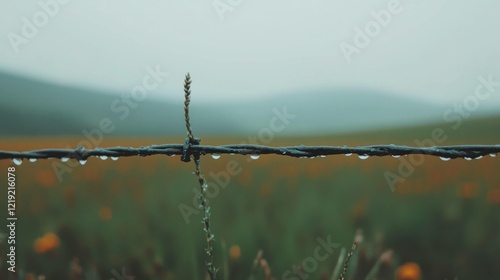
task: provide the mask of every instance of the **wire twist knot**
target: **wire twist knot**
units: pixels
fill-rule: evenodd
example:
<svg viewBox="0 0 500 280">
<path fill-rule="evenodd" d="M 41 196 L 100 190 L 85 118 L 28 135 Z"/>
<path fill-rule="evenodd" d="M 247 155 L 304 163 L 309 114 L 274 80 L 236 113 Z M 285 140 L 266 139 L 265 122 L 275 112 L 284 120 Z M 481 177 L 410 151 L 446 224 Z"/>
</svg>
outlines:
<svg viewBox="0 0 500 280">
<path fill-rule="evenodd" d="M 185 139 L 182 149 L 181 161 L 186 162 L 190 162 L 192 154 L 196 162 L 200 157 L 200 152 L 195 152 L 193 153 L 190 148 L 195 145 L 199 145 L 202 139 L 198 138 L 189 138 L 189 137 Z"/>
</svg>

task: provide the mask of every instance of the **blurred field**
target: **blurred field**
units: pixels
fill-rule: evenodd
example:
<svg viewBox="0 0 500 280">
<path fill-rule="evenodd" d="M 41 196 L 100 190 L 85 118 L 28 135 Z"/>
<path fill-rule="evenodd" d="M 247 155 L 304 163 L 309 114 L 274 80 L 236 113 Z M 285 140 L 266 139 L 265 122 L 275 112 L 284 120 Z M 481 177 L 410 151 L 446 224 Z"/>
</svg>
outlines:
<svg viewBox="0 0 500 280">
<path fill-rule="evenodd" d="M 216 183 L 209 174 L 224 171 L 229 160 L 237 160 L 242 173 L 230 177 L 229 184 L 211 201 L 213 228 L 217 240 L 215 250 L 217 267 L 227 265 L 230 279 L 248 279 L 257 250 L 262 249 L 276 279 L 282 279 L 284 272 L 312 255 L 318 245 L 317 238 L 326 239 L 330 234 L 332 241 L 349 250 L 357 228 L 364 232 L 364 241 L 357 250 L 354 279 L 363 279 L 379 256 L 390 248 L 395 253 L 386 261 L 378 279 L 394 279 L 394 270 L 403 263 L 415 262 L 422 268 L 423 279 L 498 279 L 500 275 L 500 155 L 469 161 L 462 159 L 445 161 L 430 156 L 392 193 L 384 177 L 384 171 L 396 172 L 401 159 L 391 157 L 360 159 L 356 155 L 309 159 L 298 159 L 274 156 L 262 156 L 255 161 L 243 156 L 224 155 L 216 161 L 209 156 L 202 157 L 202 169 L 210 183 Z M 55 160 L 26 161 L 17 168 L 17 243 L 18 267 L 24 280 L 28 273 L 46 276 L 50 279 L 111 279 L 124 268 L 137 279 L 204 279 L 205 242 L 201 223 L 201 214 L 192 214 L 187 225 L 179 209 L 181 203 L 193 207 L 193 188 L 198 188 L 193 165 L 181 162 L 179 157 L 154 156 L 145 158 L 121 158 L 117 161 L 92 158 L 83 166 L 76 167 L 59 183 L 51 165 Z M 276 138 L 270 145 L 318 145 L 413 144 L 414 140 L 429 137 L 432 127 L 331 137 Z M 500 143 L 498 118 L 464 125 L 457 131 L 446 129 L 449 139 L 443 145 Z M 0 139 L 0 149 L 11 150 L 74 146 L 80 139 L 30 139 Z M 107 139 L 101 146 L 138 146 L 165 143 L 181 143 L 183 139 L 137 138 Z M 340 248 L 325 261 L 318 262 L 318 267 L 308 279 L 328 279 L 337 261 Z M 242 143 L 246 138 L 203 138 L 203 144 Z M 6 178 L 6 168 L 13 165 L 10 161 L 0 161 L 1 178 Z M 6 198 L 0 201 L 1 209 L 6 209 Z M 3 260 L 0 265 L 3 271 L 7 269 Z M 256 279 L 264 279 L 260 270 Z M 0 259 L 6 255 L 3 250 Z"/>
</svg>

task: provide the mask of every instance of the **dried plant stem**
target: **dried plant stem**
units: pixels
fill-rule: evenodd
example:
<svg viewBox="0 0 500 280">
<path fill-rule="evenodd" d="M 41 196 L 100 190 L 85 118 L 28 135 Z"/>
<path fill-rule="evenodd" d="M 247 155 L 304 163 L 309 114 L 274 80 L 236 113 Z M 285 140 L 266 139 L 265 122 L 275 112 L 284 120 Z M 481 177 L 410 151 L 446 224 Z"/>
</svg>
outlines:
<svg viewBox="0 0 500 280">
<path fill-rule="evenodd" d="M 185 122 L 187 131 L 187 135 L 190 140 L 191 141 L 192 141 L 194 137 L 193 136 L 192 130 L 190 122 L 189 113 L 190 96 L 191 92 L 190 87 L 192 81 L 189 73 L 187 73 L 185 77 L 184 89 L 185 95 L 184 109 L 185 115 Z"/>
<path fill-rule="evenodd" d="M 336 280 L 340 273 L 342 266 L 343 261 L 344 263 L 344 256 L 346 252 L 346 249 L 344 248 L 342 248 L 340 252 L 340 254 L 338 260 L 331 277 L 331 280 Z"/>
<path fill-rule="evenodd" d="M 215 240 L 215 236 L 212 234 L 210 226 L 210 209 L 206 195 L 208 185 L 204 177 L 201 173 L 200 162 L 200 157 L 199 153 L 193 153 L 193 157 L 195 164 L 195 175 L 197 176 L 200 187 L 200 194 L 199 196 L 200 206 L 203 212 L 203 217 L 202 221 L 203 225 L 203 229 L 206 235 L 207 246 L 205 250 L 208 257 L 206 264 L 207 271 L 211 280 L 215 280 L 218 270 L 213 263 L 213 253 L 214 249 L 212 244 Z M 184 105 L 186 129 L 187 129 L 187 135 L 189 139 L 189 145 L 195 143 L 199 143 L 199 141 L 195 141 L 192 131 L 189 116 L 189 112 L 190 96 L 191 92 L 190 88 L 191 80 L 189 73 L 185 77 L 184 91 L 185 93 L 185 100 Z"/>
<path fill-rule="evenodd" d="M 350 259 L 354 253 L 355 250 L 357 246 L 357 242 L 355 240 L 350 251 L 347 256 L 347 258 L 344 264 L 344 268 L 342 273 L 341 274 L 339 278 L 339 280 L 345 280 L 345 276 L 348 268 L 348 266 Z"/>
<path fill-rule="evenodd" d="M 200 208 L 202 208 L 203 214 L 203 218 L 202 222 L 204 226 L 204 231 L 206 235 L 207 246 L 205 250 L 208 256 L 206 263 L 207 270 L 212 280 L 216 279 L 216 275 L 218 270 L 213 263 L 213 244 L 212 244 L 215 240 L 215 236 L 212 234 L 210 226 L 210 208 L 208 205 L 208 201 L 206 197 L 206 193 L 208 185 L 204 177 L 200 171 L 200 160 L 195 158 L 195 164 L 196 166 L 195 173 L 198 178 L 198 181 L 200 185 L 200 193 L 199 197 L 200 203 Z"/>
</svg>

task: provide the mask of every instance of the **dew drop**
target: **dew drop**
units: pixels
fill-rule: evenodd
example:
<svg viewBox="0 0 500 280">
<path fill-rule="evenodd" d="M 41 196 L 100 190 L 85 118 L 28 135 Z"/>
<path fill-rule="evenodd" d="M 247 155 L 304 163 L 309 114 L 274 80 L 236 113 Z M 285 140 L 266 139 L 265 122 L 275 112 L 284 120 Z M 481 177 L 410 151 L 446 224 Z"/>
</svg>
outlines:
<svg viewBox="0 0 500 280">
<path fill-rule="evenodd" d="M 111 158 L 110 156 L 111 160 L 115 161 L 118 160 L 119 157 L 117 157 L 111 156 Z"/>
<path fill-rule="evenodd" d="M 325 158 L 327 156 L 325 155 L 320 155 L 321 158 Z"/>
<path fill-rule="evenodd" d="M 445 161 L 449 161 L 450 159 L 451 158 L 444 157 L 440 157 L 441 160 Z"/>
<path fill-rule="evenodd" d="M 15 165 L 19 165 L 18 166 L 22 164 L 22 159 L 17 158 L 13 158 L 12 161 Z"/>
<path fill-rule="evenodd" d="M 70 159 L 66 157 L 62 157 L 60 160 L 62 161 L 60 162 L 68 162 L 69 160 Z"/>
<path fill-rule="evenodd" d="M 346 154 L 344 155 L 348 157 L 352 155 L 352 153 L 346 153 Z"/>
<path fill-rule="evenodd" d="M 257 154 L 253 154 L 249 156 L 251 157 L 249 158 L 256 160 L 261 156 Z"/>
<path fill-rule="evenodd" d="M 470 157 L 464 157 L 464 159 L 469 161 L 473 159 Z"/>
<path fill-rule="evenodd" d="M 484 156 L 479 156 L 475 158 L 477 160 L 482 158 Z"/>
<path fill-rule="evenodd" d="M 169 156 L 173 157 L 177 155 L 176 154 L 172 154 Z"/>
<path fill-rule="evenodd" d="M 216 160 L 220 158 L 222 156 L 220 154 L 214 153 L 216 154 L 212 154 L 212 158 Z"/>
<path fill-rule="evenodd" d="M 488 154 L 491 156 L 489 157 L 496 157 L 496 155 L 497 154 L 493 153 Z"/>
<path fill-rule="evenodd" d="M 104 155 L 98 157 L 102 160 L 106 160 L 108 157 Z"/>
<path fill-rule="evenodd" d="M 37 159 L 35 158 L 30 158 L 29 161 L 33 163 L 37 161 Z"/>
<path fill-rule="evenodd" d="M 369 158 L 369 155 L 363 154 L 365 155 L 358 155 L 359 158 L 363 160 Z"/>
<path fill-rule="evenodd" d="M 87 161 L 88 160 L 79 160 L 79 162 L 81 165 L 85 165 Z"/>
<path fill-rule="evenodd" d="M 393 158 L 398 158 L 402 155 L 392 155 Z"/>
</svg>

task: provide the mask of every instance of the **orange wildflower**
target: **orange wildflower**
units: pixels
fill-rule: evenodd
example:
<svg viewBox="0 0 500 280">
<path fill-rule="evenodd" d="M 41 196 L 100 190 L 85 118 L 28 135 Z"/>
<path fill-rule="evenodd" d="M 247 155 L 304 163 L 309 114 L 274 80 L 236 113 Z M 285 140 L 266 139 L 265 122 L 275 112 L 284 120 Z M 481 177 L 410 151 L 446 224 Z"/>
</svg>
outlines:
<svg viewBox="0 0 500 280">
<path fill-rule="evenodd" d="M 112 217 L 112 212 L 110 208 L 108 207 L 101 207 L 99 210 L 99 218 L 102 220 L 110 220 Z"/>
<path fill-rule="evenodd" d="M 47 233 L 42 237 L 36 239 L 34 243 L 34 248 L 35 252 L 39 253 L 43 253 L 54 250 L 54 249 L 58 247 L 60 243 L 58 236 L 51 232 Z"/>
<path fill-rule="evenodd" d="M 488 191 L 487 198 L 487 202 L 490 204 L 500 204 L 500 188 L 495 188 L 497 189 L 492 189 Z"/>
<path fill-rule="evenodd" d="M 419 266 L 419 265 L 413 262 L 409 262 L 402 265 L 396 270 L 396 280 L 420 280 L 421 278 L 421 270 Z"/>
<path fill-rule="evenodd" d="M 234 245 L 230 247 L 230 249 L 229 254 L 231 259 L 236 260 L 240 258 L 241 254 L 241 250 L 239 246 L 238 245 Z"/>
<path fill-rule="evenodd" d="M 458 188 L 457 191 L 457 195 L 460 197 L 467 199 L 475 197 L 479 186 L 477 183 L 467 182 L 469 183 L 465 183 Z"/>
</svg>

